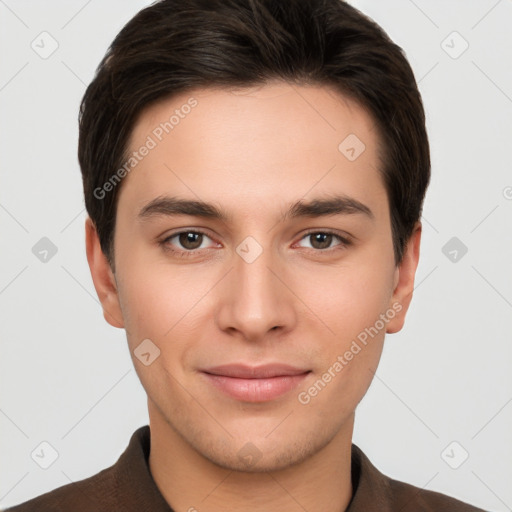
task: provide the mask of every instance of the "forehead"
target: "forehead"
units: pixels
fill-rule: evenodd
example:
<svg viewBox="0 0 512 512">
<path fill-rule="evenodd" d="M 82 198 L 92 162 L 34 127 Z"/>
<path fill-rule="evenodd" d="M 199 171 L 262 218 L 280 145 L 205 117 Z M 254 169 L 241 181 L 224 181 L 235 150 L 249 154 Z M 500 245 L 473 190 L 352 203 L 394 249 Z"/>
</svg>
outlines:
<svg viewBox="0 0 512 512">
<path fill-rule="evenodd" d="M 241 88 L 203 88 L 180 93 L 169 98 L 161 99 L 144 110 L 133 127 L 130 146 L 153 131 L 157 139 L 167 135 L 178 140 L 180 135 L 187 136 L 190 132 L 187 127 L 194 130 L 201 127 L 215 129 L 215 134 L 210 133 L 210 140 L 225 135 L 235 138 L 235 128 L 240 136 L 246 139 L 248 134 L 253 140 L 263 131 L 268 134 L 282 134 L 281 129 L 286 125 L 292 137 L 299 138 L 302 134 L 311 140 L 311 145 L 318 145 L 318 137 L 326 138 L 326 143 L 331 140 L 335 143 L 346 132 L 352 131 L 367 139 L 376 136 L 373 119 L 363 106 L 327 85 L 295 85 L 279 81 L 273 81 L 263 85 Z M 159 125 L 168 123 L 167 130 Z M 275 142 L 282 141 L 280 136 Z"/>
<path fill-rule="evenodd" d="M 378 134 L 372 118 L 360 105 L 327 86 L 300 86 L 275 81 L 261 86 L 235 89 L 218 88 L 193 90 L 160 100 L 142 112 L 134 126 L 128 148 L 128 156 L 146 145 L 152 147 L 125 178 L 127 191 L 121 194 L 140 204 L 170 191 L 174 194 L 211 198 L 220 194 L 225 202 L 266 200 L 270 197 L 294 198 L 343 186 L 343 192 L 368 202 L 370 195 L 383 193 L 378 154 Z"/>
</svg>

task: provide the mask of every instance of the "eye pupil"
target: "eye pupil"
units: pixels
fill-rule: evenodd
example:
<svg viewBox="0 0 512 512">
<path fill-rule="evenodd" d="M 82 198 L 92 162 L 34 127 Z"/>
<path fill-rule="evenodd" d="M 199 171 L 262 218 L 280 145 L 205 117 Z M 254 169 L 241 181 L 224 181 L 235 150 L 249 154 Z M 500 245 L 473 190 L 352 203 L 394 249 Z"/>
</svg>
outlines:
<svg viewBox="0 0 512 512">
<path fill-rule="evenodd" d="M 199 233 L 187 232 L 179 234 L 179 241 L 182 246 L 187 249 L 191 250 L 196 249 L 201 246 L 203 234 Z"/>
</svg>

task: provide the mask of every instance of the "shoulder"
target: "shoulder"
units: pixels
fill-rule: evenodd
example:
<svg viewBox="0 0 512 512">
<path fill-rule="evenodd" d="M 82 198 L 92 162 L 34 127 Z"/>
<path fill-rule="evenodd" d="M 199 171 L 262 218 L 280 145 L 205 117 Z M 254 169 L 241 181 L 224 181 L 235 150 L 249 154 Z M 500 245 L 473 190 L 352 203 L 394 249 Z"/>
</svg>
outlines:
<svg viewBox="0 0 512 512">
<path fill-rule="evenodd" d="M 115 480 L 113 467 L 110 467 L 88 478 L 65 485 L 15 506 L 7 509 L 3 512 L 68 512 L 71 510 L 78 512 L 97 512 L 101 510 L 108 510 L 109 504 L 115 502 L 114 490 L 115 490 Z"/>
<path fill-rule="evenodd" d="M 388 479 L 393 505 L 397 510 L 416 512 L 484 512 L 484 510 L 450 496 L 434 491 L 423 489 L 410 484 L 385 477 Z"/>
<path fill-rule="evenodd" d="M 88 478 L 65 485 L 8 509 L 3 512 L 111 512 L 115 510 L 144 510 L 144 503 L 150 501 L 166 511 L 165 504 L 152 480 L 147 464 L 150 442 L 150 432 L 148 426 L 144 426 L 134 432 L 125 451 L 113 465 Z"/>
<path fill-rule="evenodd" d="M 481 509 L 450 496 L 434 491 L 424 489 L 389 477 L 380 472 L 371 462 L 361 449 L 352 443 L 352 479 L 355 490 L 352 501 L 347 512 L 358 512 L 368 510 L 377 509 L 381 512 L 392 512 L 396 511 L 407 512 L 486 512 Z"/>
</svg>

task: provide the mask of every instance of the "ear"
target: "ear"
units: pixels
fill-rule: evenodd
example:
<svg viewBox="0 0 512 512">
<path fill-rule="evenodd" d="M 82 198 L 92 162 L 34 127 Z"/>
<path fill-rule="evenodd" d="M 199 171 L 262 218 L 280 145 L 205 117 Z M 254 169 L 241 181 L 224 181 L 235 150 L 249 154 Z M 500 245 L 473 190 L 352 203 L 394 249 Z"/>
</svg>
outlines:
<svg viewBox="0 0 512 512">
<path fill-rule="evenodd" d="M 417 221 L 412 234 L 408 241 L 401 264 L 395 269 L 394 289 L 390 304 L 390 308 L 396 312 L 396 316 L 387 323 L 386 333 L 394 333 L 401 330 L 405 321 L 405 317 L 413 295 L 415 275 L 419 259 L 422 227 L 421 222 Z"/>
<path fill-rule="evenodd" d="M 105 320 L 112 326 L 120 328 L 124 328 L 124 323 L 118 295 L 117 284 L 109 263 L 101 248 L 97 231 L 94 224 L 88 216 L 85 223 L 86 247 L 86 253 L 88 262 L 96 292 L 101 303 Z"/>
</svg>

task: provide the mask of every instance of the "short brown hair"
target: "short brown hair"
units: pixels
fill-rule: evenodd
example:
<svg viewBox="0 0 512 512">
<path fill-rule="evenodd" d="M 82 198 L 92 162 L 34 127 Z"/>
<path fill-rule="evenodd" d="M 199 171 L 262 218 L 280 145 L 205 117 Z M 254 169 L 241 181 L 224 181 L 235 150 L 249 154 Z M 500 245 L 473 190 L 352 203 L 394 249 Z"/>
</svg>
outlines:
<svg viewBox="0 0 512 512">
<path fill-rule="evenodd" d="M 192 89 L 212 86 L 241 87 L 262 84 L 274 78 L 297 84 L 329 85 L 364 107 L 376 123 L 380 141 L 381 170 L 389 199 L 395 263 L 399 264 L 416 222 L 421 216 L 423 200 L 430 178 L 430 157 L 423 105 L 412 70 L 401 48 L 392 42 L 380 26 L 355 8 L 341 0 L 161 0 L 142 10 L 124 26 L 109 48 L 84 96 L 80 107 L 78 156 L 82 174 L 86 208 L 97 229 L 102 249 L 113 267 L 113 244 L 117 200 L 122 184 L 99 197 L 98 192 L 123 164 L 134 123 L 144 109 L 158 100 Z"/>
</svg>

